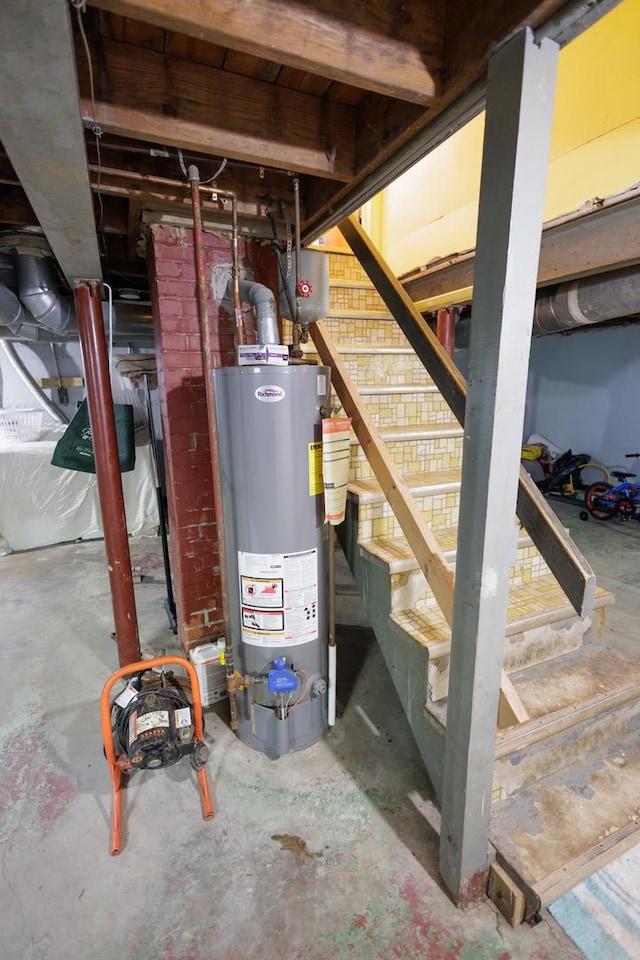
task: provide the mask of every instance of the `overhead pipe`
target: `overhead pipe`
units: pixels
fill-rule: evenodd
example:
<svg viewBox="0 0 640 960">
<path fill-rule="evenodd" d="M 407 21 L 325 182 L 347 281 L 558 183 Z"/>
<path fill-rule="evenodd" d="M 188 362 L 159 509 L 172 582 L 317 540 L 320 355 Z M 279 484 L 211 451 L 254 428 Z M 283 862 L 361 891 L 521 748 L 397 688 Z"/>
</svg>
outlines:
<svg viewBox="0 0 640 960">
<path fill-rule="evenodd" d="M 120 667 L 141 660 L 136 608 L 123 493 L 107 353 L 98 283 L 78 283 L 75 292 L 75 301 L 84 365 L 98 488 L 109 574 L 117 646 Z"/>
<path fill-rule="evenodd" d="M 535 305 L 533 335 L 542 335 L 564 331 L 640 313 L 640 265 L 620 269 L 563 283 L 557 286 L 540 291 Z"/>
<path fill-rule="evenodd" d="M 201 187 L 198 168 L 191 164 L 188 169 L 193 215 L 194 254 L 196 275 L 197 304 L 204 375 L 211 457 L 214 505 L 218 542 L 221 601 L 225 638 L 225 660 L 226 680 L 230 706 L 231 727 L 234 731 L 238 726 L 238 717 L 236 695 L 236 680 L 231 642 L 225 536 L 217 431 L 216 407 L 212 375 L 216 364 L 211 345 L 211 334 L 208 307 L 200 191 Z M 234 307 L 237 293 L 238 310 L 241 316 L 239 277 L 234 274 L 232 279 L 234 292 Z"/>
</svg>

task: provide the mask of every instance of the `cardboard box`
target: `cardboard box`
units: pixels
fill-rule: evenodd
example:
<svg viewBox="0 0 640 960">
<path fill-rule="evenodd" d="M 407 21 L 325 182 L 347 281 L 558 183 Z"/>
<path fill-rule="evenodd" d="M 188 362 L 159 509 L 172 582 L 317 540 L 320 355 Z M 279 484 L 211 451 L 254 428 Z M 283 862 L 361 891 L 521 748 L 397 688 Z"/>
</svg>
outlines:
<svg viewBox="0 0 640 960">
<path fill-rule="evenodd" d="M 289 352 L 286 346 L 274 344 L 260 344 L 250 345 L 244 344 L 238 346 L 238 365 L 288 365 L 289 361 Z"/>
</svg>

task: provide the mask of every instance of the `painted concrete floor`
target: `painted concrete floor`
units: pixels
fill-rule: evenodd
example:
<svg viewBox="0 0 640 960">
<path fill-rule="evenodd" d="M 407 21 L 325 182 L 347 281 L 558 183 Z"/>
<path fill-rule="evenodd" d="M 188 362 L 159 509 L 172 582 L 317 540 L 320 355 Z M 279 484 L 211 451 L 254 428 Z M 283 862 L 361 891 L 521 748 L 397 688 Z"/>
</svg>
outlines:
<svg viewBox="0 0 640 960">
<path fill-rule="evenodd" d="M 118 859 L 108 856 L 110 794 L 99 729 L 98 699 L 104 681 L 117 665 L 102 544 L 84 542 L 0 558 L 0 770 L 0 960 L 246 960 L 300 960 L 432 958 L 436 960 L 571 960 L 582 956 L 552 921 L 511 929 L 488 901 L 459 912 L 440 889 L 437 871 L 437 819 L 428 784 L 399 703 L 357 601 L 344 585 L 339 604 L 339 722 L 327 738 L 306 752 L 273 762 L 241 744 L 228 730 L 224 706 L 206 712 L 207 738 L 213 751 L 209 766 L 216 816 L 209 824 L 202 820 L 196 783 L 188 763 L 131 777 L 125 795 L 125 848 Z M 174 645 L 164 616 L 159 543 L 149 539 L 132 544 L 134 562 L 153 578 L 136 586 L 143 650 L 155 653 Z M 619 602 L 617 616 L 621 641 L 635 614 Z M 577 531 L 602 540 L 607 555 L 606 528 Z M 629 579 L 627 562 L 615 567 L 615 580 Z"/>
</svg>

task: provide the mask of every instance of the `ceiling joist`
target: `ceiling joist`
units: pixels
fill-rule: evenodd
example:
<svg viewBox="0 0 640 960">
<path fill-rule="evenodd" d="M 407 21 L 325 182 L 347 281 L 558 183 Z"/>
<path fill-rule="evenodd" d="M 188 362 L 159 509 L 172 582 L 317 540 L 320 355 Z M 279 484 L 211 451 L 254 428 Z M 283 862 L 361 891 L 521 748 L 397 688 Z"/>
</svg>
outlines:
<svg viewBox="0 0 640 960">
<path fill-rule="evenodd" d="M 339 0 L 319 0 L 312 4 L 282 0 L 257 0 L 241 3 L 234 0 L 130 0 L 93 0 L 93 6 L 103 10 L 314 74 L 392 97 L 425 104 L 438 93 L 444 26 L 444 3 L 425 3 L 420 0 L 407 0 L 401 5 L 384 0 L 370 0 L 366 3 L 347 4 Z"/>
<path fill-rule="evenodd" d="M 105 131 L 127 137 L 255 163 L 258 156 L 266 165 L 341 181 L 347 181 L 354 172 L 354 108 L 262 82 L 140 48 L 132 58 L 130 45 L 104 39 L 92 52 L 95 76 L 96 64 L 100 65 L 100 81 L 97 85 L 95 111 L 90 97 L 86 67 L 81 71 L 82 116 L 99 124 Z"/>
</svg>

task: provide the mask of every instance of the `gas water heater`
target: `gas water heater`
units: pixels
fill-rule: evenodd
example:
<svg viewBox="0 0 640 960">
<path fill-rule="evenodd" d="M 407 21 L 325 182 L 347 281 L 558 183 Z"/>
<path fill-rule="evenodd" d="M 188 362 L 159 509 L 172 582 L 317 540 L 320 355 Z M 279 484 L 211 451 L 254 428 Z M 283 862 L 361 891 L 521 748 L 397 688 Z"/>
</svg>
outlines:
<svg viewBox="0 0 640 960">
<path fill-rule="evenodd" d="M 225 530 L 230 621 L 235 669 L 242 678 L 237 696 L 240 738 L 252 747 L 274 756 L 307 748 L 321 738 L 327 726 L 328 538 L 322 492 L 321 408 L 329 404 L 330 372 L 326 367 L 307 365 L 283 366 L 242 366 L 217 369 L 213 372 Z"/>
</svg>

